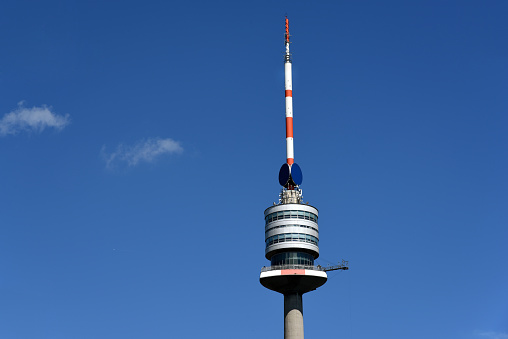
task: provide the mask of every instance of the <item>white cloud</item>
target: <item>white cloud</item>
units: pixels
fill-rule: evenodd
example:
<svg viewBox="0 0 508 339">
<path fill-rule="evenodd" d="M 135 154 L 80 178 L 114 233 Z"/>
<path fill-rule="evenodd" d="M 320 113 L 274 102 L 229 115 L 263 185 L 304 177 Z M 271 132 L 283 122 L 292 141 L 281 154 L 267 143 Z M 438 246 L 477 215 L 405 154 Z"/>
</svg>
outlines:
<svg viewBox="0 0 508 339">
<path fill-rule="evenodd" d="M 489 339 L 508 339 L 508 333 L 498 332 L 490 331 L 486 331 L 488 332 L 477 332 L 478 336 Z"/>
<path fill-rule="evenodd" d="M 105 159 L 107 168 L 113 168 L 116 164 L 125 163 L 129 166 L 134 166 L 141 162 L 153 162 L 156 158 L 165 154 L 182 153 L 183 149 L 180 144 L 180 143 L 169 138 L 164 139 L 158 138 L 150 138 L 152 139 L 143 140 L 138 142 L 133 146 L 126 146 L 122 144 L 118 145 L 115 151 L 109 154 L 105 151 L 105 147 L 102 148 L 102 154 Z"/>
<path fill-rule="evenodd" d="M 23 102 L 20 102 L 17 109 L 4 115 L 0 122 L 0 136 L 5 136 L 11 134 L 15 134 L 21 131 L 30 131 L 41 132 L 47 128 L 53 128 L 60 130 L 70 123 L 69 115 L 61 116 L 63 115 L 58 115 L 51 111 L 51 107 L 46 106 L 27 108 L 23 106 Z"/>
</svg>

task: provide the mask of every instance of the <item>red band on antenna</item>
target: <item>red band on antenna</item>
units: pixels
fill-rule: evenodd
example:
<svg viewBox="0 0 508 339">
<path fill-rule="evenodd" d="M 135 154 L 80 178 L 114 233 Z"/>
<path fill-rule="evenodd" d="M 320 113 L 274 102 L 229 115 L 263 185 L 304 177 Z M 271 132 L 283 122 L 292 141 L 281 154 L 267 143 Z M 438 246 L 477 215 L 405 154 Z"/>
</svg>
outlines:
<svg viewBox="0 0 508 339">
<path fill-rule="evenodd" d="M 293 118 L 291 117 L 286 117 L 286 138 L 291 137 L 292 139 L 293 135 Z"/>
</svg>

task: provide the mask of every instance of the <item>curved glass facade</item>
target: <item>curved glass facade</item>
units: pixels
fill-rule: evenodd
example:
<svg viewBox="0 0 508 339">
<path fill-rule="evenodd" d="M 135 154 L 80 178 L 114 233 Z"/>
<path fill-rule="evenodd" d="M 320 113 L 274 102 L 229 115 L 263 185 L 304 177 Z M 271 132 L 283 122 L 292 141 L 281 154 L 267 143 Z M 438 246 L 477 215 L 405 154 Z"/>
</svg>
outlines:
<svg viewBox="0 0 508 339">
<path fill-rule="evenodd" d="M 311 254 L 300 252 L 285 252 L 274 255 L 271 259 L 271 266 L 288 265 L 299 265 L 314 266 L 314 258 Z"/>
<path fill-rule="evenodd" d="M 319 257 L 319 239 L 318 216 L 318 210 L 314 207 L 309 205 L 292 203 L 286 204 L 282 203 L 265 209 L 265 257 L 270 261 L 274 255 L 282 255 L 282 253 L 305 253 L 313 260 Z"/>
<path fill-rule="evenodd" d="M 267 223 L 278 220 L 287 219 L 300 219 L 309 220 L 317 223 L 317 219 L 318 219 L 317 215 L 314 214 L 309 212 L 303 211 L 299 211 L 296 210 L 292 211 L 282 211 L 276 212 L 269 214 L 265 217 L 265 224 L 269 224 Z"/>
<path fill-rule="evenodd" d="M 310 243 L 313 244 L 317 246 L 318 244 L 318 239 L 315 237 L 307 234 L 295 233 L 284 233 L 286 234 L 281 234 L 275 235 L 266 239 L 266 245 L 267 247 L 273 244 L 277 244 L 278 243 L 294 241 Z"/>
</svg>

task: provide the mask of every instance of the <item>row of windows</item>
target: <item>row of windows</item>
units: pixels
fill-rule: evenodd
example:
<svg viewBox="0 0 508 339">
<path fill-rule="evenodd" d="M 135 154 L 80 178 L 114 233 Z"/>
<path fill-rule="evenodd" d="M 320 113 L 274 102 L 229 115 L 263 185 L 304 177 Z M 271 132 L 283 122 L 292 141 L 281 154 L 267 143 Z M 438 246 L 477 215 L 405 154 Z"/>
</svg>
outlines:
<svg viewBox="0 0 508 339">
<path fill-rule="evenodd" d="M 282 224 L 284 225 L 276 226 L 272 227 L 265 231 L 265 233 L 274 229 L 280 228 L 291 227 L 297 227 L 308 228 L 313 230 L 317 232 L 319 232 L 318 229 L 311 226 L 306 225 L 290 224 Z"/>
<path fill-rule="evenodd" d="M 286 265 L 299 265 L 314 266 L 314 258 L 311 254 L 299 252 L 285 252 L 274 255 L 271 259 L 271 266 Z"/>
<path fill-rule="evenodd" d="M 309 212 L 303 211 L 278 211 L 280 212 L 275 212 L 270 214 L 265 217 L 265 222 L 266 224 L 273 221 L 284 219 L 303 219 L 312 221 L 317 223 L 317 219 L 318 219 L 317 215 L 314 214 Z"/>
<path fill-rule="evenodd" d="M 305 234 L 293 233 L 289 233 L 287 234 L 283 234 L 275 235 L 266 239 L 266 245 L 267 247 L 273 244 L 292 241 L 305 242 L 313 244 L 317 246 L 318 244 L 318 240 L 316 237 L 309 235 Z"/>
</svg>

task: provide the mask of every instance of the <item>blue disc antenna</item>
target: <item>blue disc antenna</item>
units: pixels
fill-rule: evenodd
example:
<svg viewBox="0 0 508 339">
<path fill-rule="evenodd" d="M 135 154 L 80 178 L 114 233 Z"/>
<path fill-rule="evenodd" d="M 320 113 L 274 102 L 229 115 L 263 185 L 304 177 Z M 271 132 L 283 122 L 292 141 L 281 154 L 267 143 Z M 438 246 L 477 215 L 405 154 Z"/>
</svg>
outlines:
<svg viewBox="0 0 508 339">
<path fill-rule="evenodd" d="M 293 163 L 291 167 L 290 174 L 291 178 L 295 185 L 300 186 L 303 180 L 303 176 L 300 166 L 295 163 Z"/>
<path fill-rule="evenodd" d="M 286 186 L 288 183 L 290 179 L 290 168 L 288 164 L 286 163 L 284 163 L 281 167 L 279 173 L 279 182 L 281 186 Z"/>
<path fill-rule="evenodd" d="M 291 165 L 284 163 L 281 167 L 279 173 L 279 181 L 280 185 L 287 188 L 289 185 L 294 186 L 300 186 L 303 180 L 303 175 L 300 167 L 295 162 Z"/>
</svg>

